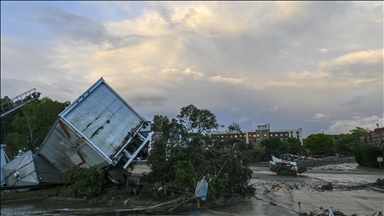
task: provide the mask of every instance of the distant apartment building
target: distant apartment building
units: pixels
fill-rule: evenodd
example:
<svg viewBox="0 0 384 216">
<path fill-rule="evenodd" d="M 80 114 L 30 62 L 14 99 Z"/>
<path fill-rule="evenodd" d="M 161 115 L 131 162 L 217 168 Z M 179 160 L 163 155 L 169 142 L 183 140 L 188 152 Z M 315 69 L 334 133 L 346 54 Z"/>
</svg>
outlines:
<svg viewBox="0 0 384 216">
<path fill-rule="evenodd" d="M 229 140 L 234 142 L 243 141 L 243 142 L 252 144 L 254 147 L 257 143 L 256 142 L 256 133 L 254 132 L 245 132 L 241 133 L 237 132 L 221 132 L 215 131 L 214 133 L 213 131 L 211 137 L 213 142 L 221 142 Z"/>
<path fill-rule="evenodd" d="M 276 137 L 282 139 L 282 140 L 290 138 L 290 137 L 299 139 L 302 144 L 303 144 L 302 132 L 302 128 L 293 129 L 279 130 L 271 130 L 269 124 L 264 125 L 259 125 L 255 131 L 249 132 L 241 132 L 243 133 L 235 132 L 212 132 L 211 138 L 213 142 L 218 142 L 228 140 L 238 141 L 242 141 L 246 143 L 252 144 L 254 148 L 257 148 L 258 143 L 265 139 L 270 139 L 268 138 Z"/>
</svg>

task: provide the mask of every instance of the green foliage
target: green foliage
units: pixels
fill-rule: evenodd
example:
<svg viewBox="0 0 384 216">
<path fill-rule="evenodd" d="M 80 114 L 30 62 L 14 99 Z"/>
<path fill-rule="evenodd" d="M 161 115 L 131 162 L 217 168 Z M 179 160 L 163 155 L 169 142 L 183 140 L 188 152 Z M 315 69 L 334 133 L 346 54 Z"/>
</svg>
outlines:
<svg viewBox="0 0 384 216">
<path fill-rule="evenodd" d="M 222 196 L 225 190 L 225 185 L 229 184 L 228 183 L 228 179 L 225 179 L 222 178 L 218 179 L 214 179 L 213 181 L 209 182 L 207 197 L 208 200 L 212 200 Z"/>
<path fill-rule="evenodd" d="M 354 151 L 359 148 L 360 145 L 359 140 L 360 137 L 369 135 L 373 133 L 372 131 L 367 128 L 356 127 L 355 129 L 350 130 L 350 133 L 336 136 L 333 136 L 335 141 L 335 152 L 336 152 L 343 155 L 349 155 L 353 154 Z"/>
<path fill-rule="evenodd" d="M 366 128 L 356 127 L 356 129 L 354 129 L 350 130 L 350 132 L 354 137 L 358 138 L 362 136 L 366 136 L 371 134 L 374 132 L 368 129 L 370 128 Z"/>
<path fill-rule="evenodd" d="M 228 126 L 228 132 L 235 132 L 242 133 L 240 125 L 237 124 L 233 122 L 232 124 Z"/>
<path fill-rule="evenodd" d="M 312 155 L 322 155 L 320 154 L 333 155 L 334 153 L 334 147 L 335 143 L 333 139 L 333 138 L 324 134 L 310 134 L 304 141 L 304 148 L 308 149 Z"/>
<path fill-rule="evenodd" d="M 252 159 L 252 153 L 254 150 L 253 145 L 248 143 L 242 142 L 238 142 L 234 144 L 234 147 L 233 147 L 236 152 L 238 151 L 242 153 L 238 155 L 236 155 L 237 157 L 243 165 L 248 165 L 253 162 L 255 161 L 253 160 Z"/>
<path fill-rule="evenodd" d="M 373 131 L 371 131 L 367 128 L 356 127 L 356 129 L 354 129 L 350 130 L 351 135 L 353 138 L 354 139 L 350 138 L 350 141 L 348 143 L 347 148 L 352 151 L 354 151 L 358 148 L 360 144 L 359 143 L 359 139 L 361 136 L 365 136 L 369 135 L 373 133 Z"/>
<path fill-rule="evenodd" d="M 22 114 L 18 115 L 15 115 L 13 119 L 12 126 L 12 131 L 9 131 L 5 139 L 9 147 L 13 150 L 22 149 L 27 148 L 25 149 L 31 150 L 39 146 L 42 142 L 48 133 L 51 127 L 54 123 L 57 118 L 58 114 L 66 108 L 70 104 L 68 101 L 63 103 L 45 97 L 40 100 L 26 105 L 20 109 Z"/>
<path fill-rule="evenodd" d="M 154 131 L 162 131 L 168 129 L 166 128 L 169 124 L 169 120 L 168 117 L 160 115 L 155 115 L 153 121 L 153 123 L 151 129 Z"/>
<path fill-rule="evenodd" d="M 300 139 L 292 137 L 289 137 L 286 141 L 290 144 L 290 148 L 289 153 L 293 154 L 297 154 L 301 155 L 304 154 L 304 148 L 300 140 Z"/>
<path fill-rule="evenodd" d="M 377 161 L 377 157 L 381 156 L 380 152 L 376 147 L 372 146 L 360 146 L 356 148 L 354 152 L 356 162 L 360 165 L 369 167 L 378 168 L 380 167 L 379 163 Z"/>
<path fill-rule="evenodd" d="M 175 178 L 172 184 L 180 185 L 186 187 L 190 189 L 192 189 L 195 187 L 195 183 L 197 180 L 197 178 L 196 173 L 192 164 L 190 161 L 181 161 L 176 165 L 175 174 Z"/>
<path fill-rule="evenodd" d="M 0 135 L 0 143 L 5 144 L 7 144 L 7 146 L 6 150 L 8 151 L 12 151 L 16 153 L 18 152 L 16 151 L 23 148 L 11 148 L 13 147 L 12 144 L 15 139 L 15 135 L 18 134 L 13 131 L 15 131 L 13 126 L 12 123 L 15 115 L 21 115 L 22 113 L 20 109 L 18 109 L 8 114 L 0 119 L 1 124 Z"/>
<path fill-rule="evenodd" d="M 200 134 L 207 134 L 209 133 L 214 129 L 218 128 L 219 126 L 217 122 L 216 117 L 213 113 L 206 109 L 199 109 L 193 105 L 188 105 L 188 106 L 181 108 L 181 111 L 179 115 L 177 115 L 178 123 L 182 126 L 184 131 L 189 132 Z"/>
<path fill-rule="evenodd" d="M 344 155 L 351 155 L 354 151 L 359 145 L 359 141 L 358 138 L 357 138 L 351 134 L 348 134 L 341 136 L 341 138 L 337 139 L 335 143 L 335 152 Z"/>
<path fill-rule="evenodd" d="M 237 193 L 241 192 L 242 187 L 247 185 L 252 173 L 248 166 L 250 162 L 250 154 L 251 145 L 243 143 L 238 143 L 230 148 L 223 150 L 216 146 L 212 145 L 209 132 L 218 127 L 215 115 L 209 111 L 204 109 L 199 109 L 191 105 L 182 108 L 180 113 L 176 118 L 171 120 L 168 125 L 162 128 L 163 135 L 154 142 L 152 151 L 146 160 L 152 171 L 142 176 L 141 181 L 152 183 L 161 182 L 166 185 L 174 183 L 190 188 L 191 180 L 196 180 L 192 183 L 194 184 L 204 176 L 209 181 L 208 194 L 208 199 L 214 199 L 224 194 Z"/>
<path fill-rule="evenodd" d="M 282 154 L 284 154 L 290 152 L 290 143 L 285 140 L 281 140 L 280 138 L 276 137 L 271 137 L 270 139 L 266 139 L 262 140 L 259 144 L 260 153 L 262 154 L 262 158 L 260 158 L 264 161 L 272 159 L 271 158 L 271 154 L 278 157 Z"/>
<path fill-rule="evenodd" d="M 252 163 L 260 162 L 263 161 L 263 156 L 265 152 L 262 153 L 261 148 L 260 150 L 260 145 L 258 149 L 253 149 L 249 151 L 251 162 Z"/>
<path fill-rule="evenodd" d="M 65 191 L 67 196 L 71 196 L 76 197 L 81 196 L 94 197 L 100 195 L 104 192 L 103 185 L 107 183 L 104 170 L 96 168 L 82 168 L 77 166 L 73 166 L 73 167 L 61 176 L 61 178 L 67 186 Z"/>
</svg>

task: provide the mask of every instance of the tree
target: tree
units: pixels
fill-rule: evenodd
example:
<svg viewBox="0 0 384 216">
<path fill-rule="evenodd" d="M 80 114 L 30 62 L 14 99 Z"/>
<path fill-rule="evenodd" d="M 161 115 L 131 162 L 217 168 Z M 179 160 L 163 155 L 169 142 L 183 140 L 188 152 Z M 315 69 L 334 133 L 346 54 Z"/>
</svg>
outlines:
<svg viewBox="0 0 384 216">
<path fill-rule="evenodd" d="M 224 193 L 241 193 L 241 190 L 246 186 L 251 177 L 252 173 L 248 166 L 250 157 L 247 153 L 249 148 L 246 144 L 240 143 L 233 148 L 222 151 L 218 148 L 212 145 L 209 132 L 218 127 L 216 120 L 216 116 L 208 110 L 204 109 L 199 109 L 192 105 L 181 108 L 180 114 L 169 122 L 167 126 L 162 126 L 163 136 L 156 140 L 153 145 L 153 149 L 147 159 L 147 163 L 151 169 L 149 173 L 142 176 L 141 181 L 154 183 L 158 182 L 162 182 L 164 187 L 179 186 L 187 186 L 191 191 L 191 180 L 197 183 L 204 175 L 208 181 L 211 178 L 208 195 L 208 199 L 217 198 Z"/>
<path fill-rule="evenodd" d="M 359 140 L 360 137 L 369 135 L 373 133 L 373 131 L 372 131 L 367 128 L 356 127 L 356 128 L 349 131 L 351 133 L 340 135 L 335 137 L 335 151 L 340 154 L 346 155 L 350 155 L 356 150 L 357 150 L 360 145 Z"/>
<path fill-rule="evenodd" d="M 354 137 L 358 139 L 358 138 L 362 136 L 366 136 L 371 134 L 374 132 L 368 129 L 370 128 L 366 128 L 356 127 L 356 128 L 349 131 Z"/>
<path fill-rule="evenodd" d="M 0 139 L 0 143 L 9 145 L 12 141 L 11 137 L 6 138 L 8 137 L 7 136 L 13 132 L 12 122 L 14 118 L 17 114 L 21 115 L 21 111 L 22 110 L 18 109 L 14 111 L 2 117 L 1 116 L 0 123 L 1 121 Z M 7 96 L 6 96 L 0 100 L 1 104 L 9 102 L 12 100 Z M 6 111 L 7 109 L 3 110 Z"/>
<path fill-rule="evenodd" d="M 160 115 L 155 115 L 153 121 L 153 123 L 151 129 L 154 131 L 161 131 L 167 127 L 169 125 L 169 121 L 168 117 Z"/>
<path fill-rule="evenodd" d="M 304 152 L 304 148 L 300 140 L 300 139 L 293 137 L 289 137 L 286 141 L 290 144 L 290 148 L 289 152 L 292 154 L 303 154 Z"/>
<path fill-rule="evenodd" d="M 23 149 L 32 150 L 40 145 L 48 133 L 50 129 L 54 123 L 59 113 L 65 109 L 71 103 L 68 101 L 63 103 L 55 101 L 47 97 L 45 97 L 40 100 L 33 103 L 28 104 L 21 108 L 21 115 L 16 115 L 12 123 L 14 131 L 6 136 L 13 139 L 9 140 L 11 149 Z"/>
<path fill-rule="evenodd" d="M 199 134 L 203 134 L 205 135 L 210 133 L 213 129 L 217 129 L 219 126 L 217 122 L 216 117 L 213 113 L 206 109 L 199 109 L 193 105 L 188 105 L 188 106 L 181 108 L 181 111 L 179 115 L 177 115 L 177 119 L 180 124 L 180 125 L 184 127 L 183 129 L 184 131 Z"/>
<path fill-rule="evenodd" d="M 357 139 L 351 134 L 345 134 L 340 138 L 335 141 L 335 152 L 344 155 L 348 155 L 352 154 L 354 150 L 359 144 Z"/>
<path fill-rule="evenodd" d="M 324 134 L 310 134 L 304 141 L 304 148 L 308 149 L 312 155 L 318 155 L 325 154 L 330 155 L 334 154 L 334 145 L 335 145 L 334 141 L 331 137 Z"/>
<path fill-rule="evenodd" d="M 232 124 L 228 126 L 228 130 L 230 133 L 237 132 L 241 134 L 242 133 L 240 125 L 237 124 L 233 122 Z"/>
<path fill-rule="evenodd" d="M 275 156 L 280 156 L 281 154 L 288 153 L 290 149 L 290 143 L 285 140 L 281 140 L 280 138 L 276 137 L 271 137 L 270 139 L 266 139 L 262 140 L 259 144 L 259 149 L 260 149 L 263 156 L 262 158 L 265 160 L 269 160 L 271 158 L 271 154 L 273 154 Z"/>
<path fill-rule="evenodd" d="M 373 133 L 373 131 L 372 131 L 367 128 L 356 127 L 355 129 L 350 130 L 351 136 L 349 142 L 348 142 L 346 147 L 352 152 L 356 150 L 360 145 L 359 140 L 360 137 L 369 135 Z"/>
</svg>

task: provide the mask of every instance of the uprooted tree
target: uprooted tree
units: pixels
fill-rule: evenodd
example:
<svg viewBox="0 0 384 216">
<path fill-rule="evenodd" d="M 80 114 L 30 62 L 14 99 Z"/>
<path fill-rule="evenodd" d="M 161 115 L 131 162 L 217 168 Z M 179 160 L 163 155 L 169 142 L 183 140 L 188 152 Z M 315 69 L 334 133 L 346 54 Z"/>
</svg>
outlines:
<svg viewBox="0 0 384 216">
<path fill-rule="evenodd" d="M 155 127 L 161 129 L 162 135 L 154 143 L 147 162 L 151 170 L 148 174 L 144 174 L 141 178 L 141 182 L 155 183 L 160 184 L 169 190 L 164 190 L 164 193 L 171 193 L 172 189 L 187 192 L 193 192 L 196 183 L 204 177 L 209 183 L 207 199 L 211 200 L 222 196 L 234 194 L 245 194 L 252 172 L 248 166 L 250 162 L 249 149 L 245 143 L 240 143 L 228 149 L 223 150 L 212 144 L 210 136 L 211 131 L 218 128 L 216 117 L 213 113 L 206 109 L 200 109 L 192 105 L 181 108 L 180 114 L 175 118 L 170 120 L 166 117 L 162 116 L 155 116 Z"/>
</svg>

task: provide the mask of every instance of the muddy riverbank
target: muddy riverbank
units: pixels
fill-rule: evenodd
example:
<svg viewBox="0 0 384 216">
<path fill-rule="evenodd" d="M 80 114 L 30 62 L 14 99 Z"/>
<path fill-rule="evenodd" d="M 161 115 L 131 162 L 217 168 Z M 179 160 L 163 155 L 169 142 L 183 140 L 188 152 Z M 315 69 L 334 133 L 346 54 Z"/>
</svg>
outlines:
<svg viewBox="0 0 384 216">
<path fill-rule="evenodd" d="M 374 184 L 378 179 L 384 179 L 384 170 L 360 167 L 355 163 L 342 163 L 310 167 L 308 171 L 296 177 L 290 176 L 281 176 L 271 172 L 265 166 L 251 166 L 253 173 L 250 183 L 256 190 L 255 195 L 246 197 L 236 196 L 217 200 L 201 209 L 197 209 L 197 203 L 193 201 L 180 205 L 185 200 L 181 199 L 176 202 L 166 205 L 162 202 L 144 199 L 139 196 L 127 196 L 123 195 L 105 200 L 68 199 L 55 196 L 54 193 L 45 197 L 26 200 L 6 201 L 1 203 L 1 215 L 125 215 L 130 214 L 143 215 L 147 214 L 190 215 L 299 215 L 299 213 L 322 212 L 327 209 L 342 212 L 347 215 L 372 215 L 379 212 L 384 212 L 383 206 L 384 200 L 384 189 L 380 192 L 380 186 Z M 144 163 L 139 163 L 132 172 L 133 176 L 150 171 Z"/>
</svg>

